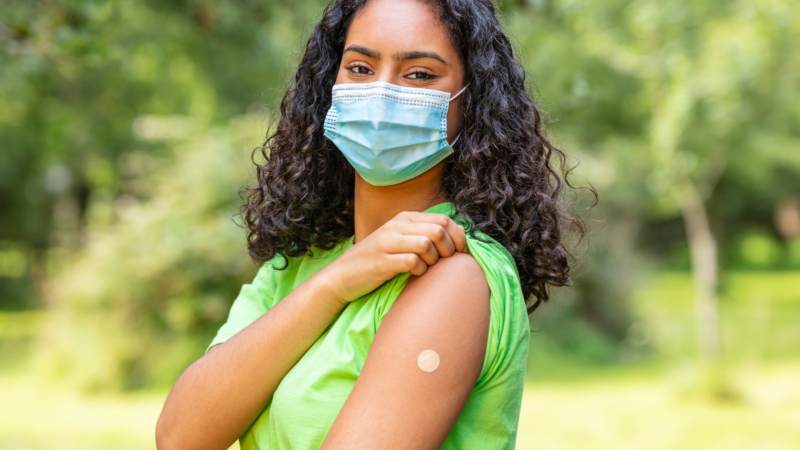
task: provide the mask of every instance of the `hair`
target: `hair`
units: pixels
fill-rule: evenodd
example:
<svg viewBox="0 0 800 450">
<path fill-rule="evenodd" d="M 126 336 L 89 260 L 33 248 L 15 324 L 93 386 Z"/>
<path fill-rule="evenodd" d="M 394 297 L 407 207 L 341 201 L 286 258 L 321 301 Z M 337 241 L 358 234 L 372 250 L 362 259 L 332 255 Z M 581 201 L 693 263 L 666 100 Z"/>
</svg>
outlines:
<svg viewBox="0 0 800 450">
<path fill-rule="evenodd" d="M 491 0 L 421 0 L 434 7 L 464 65 L 466 89 L 460 98 L 461 137 L 445 164 L 439 188 L 458 213 L 467 219 L 469 236 L 485 242 L 474 234 L 481 231 L 503 245 L 514 258 L 529 315 L 549 297 L 549 287 L 571 285 L 570 254 L 564 244 L 566 226 L 572 225 L 581 240 L 585 235 L 585 226 L 580 218 L 569 214 L 559 200 L 565 185 L 579 190 L 566 179 L 576 166 L 566 169 L 566 155 L 546 139 L 541 110 L 527 93 L 526 74 L 496 16 Z M 280 106 L 278 124 L 253 153 L 258 185 L 246 187 L 241 213 L 244 217 L 250 256 L 260 263 L 281 255 L 284 259 L 309 254 L 312 246 L 329 250 L 344 238 L 354 235 L 354 170 L 339 150 L 323 134 L 323 123 L 331 102 L 331 93 L 341 61 L 347 30 L 357 13 L 370 0 L 332 0 L 308 39 L 305 52 Z M 264 158 L 264 165 L 256 161 L 257 154 Z"/>
</svg>

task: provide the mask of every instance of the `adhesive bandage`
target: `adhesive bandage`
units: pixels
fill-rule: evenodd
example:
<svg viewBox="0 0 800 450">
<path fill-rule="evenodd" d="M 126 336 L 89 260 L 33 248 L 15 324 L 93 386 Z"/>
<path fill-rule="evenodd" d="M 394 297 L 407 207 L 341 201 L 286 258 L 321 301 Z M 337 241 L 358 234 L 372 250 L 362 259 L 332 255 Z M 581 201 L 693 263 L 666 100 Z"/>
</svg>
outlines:
<svg viewBox="0 0 800 450">
<path fill-rule="evenodd" d="M 436 370 L 439 366 L 440 362 L 440 358 L 437 352 L 430 350 L 426 350 L 421 352 L 418 358 L 417 362 L 420 369 L 425 372 L 432 372 Z"/>
</svg>

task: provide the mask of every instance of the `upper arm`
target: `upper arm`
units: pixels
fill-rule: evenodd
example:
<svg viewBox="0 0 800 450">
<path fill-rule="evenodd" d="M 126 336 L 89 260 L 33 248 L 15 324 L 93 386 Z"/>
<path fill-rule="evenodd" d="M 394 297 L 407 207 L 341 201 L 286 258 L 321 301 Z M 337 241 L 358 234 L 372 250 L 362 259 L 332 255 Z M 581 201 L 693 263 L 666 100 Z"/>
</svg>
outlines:
<svg viewBox="0 0 800 450">
<path fill-rule="evenodd" d="M 450 257 L 441 259 L 422 276 L 412 277 L 380 325 L 359 378 L 324 442 L 323 448 L 439 448 L 446 438 L 464 406 L 480 373 L 485 356 L 490 315 L 489 288 L 482 269 L 471 255 L 457 253 Z M 423 350 L 434 350 L 440 357 L 440 366 L 434 372 L 424 372 L 418 367 L 417 358 Z"/>
</svg>

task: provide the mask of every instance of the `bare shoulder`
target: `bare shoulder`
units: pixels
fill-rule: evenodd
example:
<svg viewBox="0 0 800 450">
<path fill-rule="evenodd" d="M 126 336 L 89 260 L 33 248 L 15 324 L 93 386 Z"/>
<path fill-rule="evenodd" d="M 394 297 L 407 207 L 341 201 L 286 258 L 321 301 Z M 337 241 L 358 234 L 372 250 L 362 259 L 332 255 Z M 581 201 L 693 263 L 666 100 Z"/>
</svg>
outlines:
<svg viewBox="0 0 800 450">
<path fill-rule="evenodd" d="M 428 282 L 439 283 L 448 283 L 459 282 L 468 283 L 472 285 L 479 285 L 486 284 L 486 282 L 483 270 L 476 260 L 469 254 L 460 252 L 456 252 L 452 256 L 445 258 L 440 258 L 438 262 L 429 268 L 427 272 L 417 278 L 427 278 Z"/>
<path fill-rule="evenodd" d="M 479 336 L 488 324 L 490 310 L 489 305 L 490 291 L 482 268 L 470 254 L 456 253 L 450 257 L 442 258 L 435 264 L 429 267 L 427 272 L 420 276 L 412 276 L 387 316 L 390 320 L 404 316 L 420 325 L 427 324 L 429 330 L 439 329 L 444 332 L 460 334 L 465 332 L 480 330 Z M 468 323 L 475 327 L 464 327 Z M 410 325 L 406 319 L 406 325 Z"/>
</svg>

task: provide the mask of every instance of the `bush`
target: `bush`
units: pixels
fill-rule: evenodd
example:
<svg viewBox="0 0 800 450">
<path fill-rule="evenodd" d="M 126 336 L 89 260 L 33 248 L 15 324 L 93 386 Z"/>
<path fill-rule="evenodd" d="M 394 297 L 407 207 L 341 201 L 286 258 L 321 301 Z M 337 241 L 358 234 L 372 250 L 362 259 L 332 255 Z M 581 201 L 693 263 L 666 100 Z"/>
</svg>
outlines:
<svg viewBox="0 0 800 450">
<path fill-rule="evenodd" d="M 147 386 L 170 386 L 191 362 L 200 356 L 222 322 L 241 285 L 251 280 L 256 268 L 247 255 L 243 233 L 230 219 L 238 207 L 237 191 L 243 186 L 250 168 L 249 155 L 253 138 L 258 136 L 251 119 L 238 118 L 228 126 L 203 130 L 195 123 L 188 135 L 174 141 L 174 161 L 155 161 L 151 172 L 132 180 L 140 188 L 138 197 L 126 196 L 93 200 L 86 245 L 76 253 L 62 257 L 60 271 L 52 278 L 45 291 L 49 313 L 39 347 L 42 366 L 49 373 L 89 389 L 126 389 Z M 111 225 L 104 225 L 102 210 L 113 210 L 116 220 Z M 145 155 L 130 155 L 122 161 L 152 158 Z"/>
</svg>

